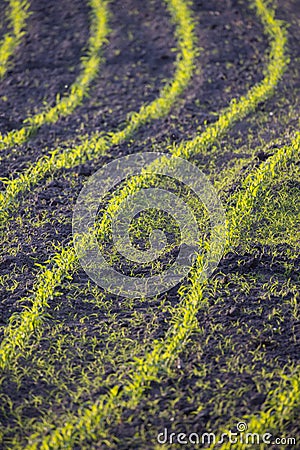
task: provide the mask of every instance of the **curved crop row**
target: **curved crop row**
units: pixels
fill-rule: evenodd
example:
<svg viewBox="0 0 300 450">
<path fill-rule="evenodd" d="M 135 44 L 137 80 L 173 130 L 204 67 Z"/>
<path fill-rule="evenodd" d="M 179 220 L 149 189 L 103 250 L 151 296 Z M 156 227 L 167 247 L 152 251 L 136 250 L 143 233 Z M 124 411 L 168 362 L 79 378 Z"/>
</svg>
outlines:
<svg viewBox="0 0 300 450">
<path fill-rule="evenodd" d="M 270 441 L 274 440 L 273 436 L 280 432 L 280 426 L 287 416 L 291 421 L 293 417 L 297 417 L 297 412 L 299 408 L 300 398 L 300 366 L 298 366 L 292 374 L 291 376 L 282 375 L 281 381 L 275 390 L 270 394 L 265 402 L 265 412 L 261 412 L 259 416 L 255 415 L 246 418 L 248 427 L 247 433 L 255 433 L 262 436 L 268 431 Z M 243 450 L 248 446 L 245 443 L 237 442 L 236 449 Z M 229 442 L 220 447 L 221 450 L 228 450 L 231 448 Z M 264 445 L 261 443 L 261 448 L 268 448 L 269 444 Z"/>
<path fill-rule="evenodd" d="M 126 408 L 134 408 L 137 404 L 146 387 L 152 380 L 156 380 L 160 370 L 165 369 L 179 356 L 181 350 L 193 329 L 197 327 L 196 314 L 203 300 L 203 289 L 198 280 L 201 274 L 203 261 L 199 258 L 190 278 L 190 287 L 181 290 L 181 301 L 175 315 L 172 320 L 173 324 L 163 341 L 156 341 L 152 351 L 144 358 L 139 359 L 130 376 L 131 380 L 123 389 L 120 395 L 118 388 L 112 388 L 108 396 L 97 403 L 90 409 L 85 410 L 76 424 L 70 423 L 52 433 L 51 437 L 45 439 L 42 445 L 52 448 L 59 446 L 72 446 L 77 437 L 82 442 L 87 437 L 96 436 L 98 432 L 100 437 L 105 430 L 100 425 L 104 423 L 106 415 L 112 416 L 114 409 L 118 410 L 122 404 L 122 397 L 126 398 Z M 271 158 L 258 169 L 246 177 L 236 203 L 229 216 L 229 230 L 227 246 L 239 243 L 236 228 L 240 229 L 251 210 L 259 190 L 263 190 L 263 183 L 269 177 L 273 177 L 276 171 L 299 150 L 300 135 L 297 135 L 290 146 L 286 146 L 281 149 Z M 277 25 L 272 17 L 271 25 Z M 267 15 L 268 19 L 273 16 Z M 261 2 L 257 3 L 261 6 Z M 132 190 L 132 182 L 130 188 Z"/>
<path fill-rule="evenodd" d="M 267 442 L 258 444 L 262 450 L 268 448 L 282 430 L 280 425 L 284 425 L 284 421 L 287 416 L 291 420 L 296 417 L 299 406 L 300 398 L 300 365 L 288 376 L 283 373 L 281 380 L 278 385 L 269 395 L 265 401 L 264 406 L 264 410 L 258 415 L 248 416 L 241 420 L 247 424 L 247 430 L 242 434 L 243 438 L 243 443 L 238 437 L 234 445 L 237 450 L 246 450 L 251 442 L 251 434 L 260 438 L 264 435 Z M 230 435 L 230 429 L 223 428 L 218 434 L 216 442 L 224 442 L 224 436 Z M 225 442 L 218 448 L 221 450 L 230 450 L 233 445 L 229 442 Z M 208 448 L 212 450 L 217 447 L 213 444 Z M 246 439 L 247 433 L 250 441 L 246 444 Z M 283 444 L 281 448 L 287 448 Z"/>
<path fill-rule="evenodd" d="M 76 378 L 76 390 L 68 390 L 68 397 L 77 402 L 80 397 L 85 403 L 87 393 L 97 392 L 98 389 L 105 390 L 117 383 L 119 385 L 123 383 L 123 379 L 127 378 L 128 371 L 133 357 L 138 354 L 142 349 L 138 340 L 134 340 L 126 338 L 130 328 L 129 322 L 124 333 L 124 327 L 119 327 L 117 321 L 117 326 L 112 329 L 105 320 L 103 332 L 103 339 L 102 344 L 105 348 L 99 352 L 96 350 L 91 352 L 95 359 L 91 365 L 83 363 L 85 373 L 89 372 L 93 374 L 92 378 L 80 375 L 80 379 Z M 232 171 L 232 167 L 228 168 L 225 172 L 222 169 L 223 177 L 223 181 L 222 186 L 217 185 L 220 192 L 226 192 L 236 185 L 236 181 L 240 185 L 239 180 L 245 179 L 240 170 L 240 161 L 238 158 L 233 167 L 235 167 L 239 173 L 238 181 L 235 177 L 229 177 L 225 174 Z M 44 363 L 49 371 L 47 378 L 49 383 L 50 372 L 52 372 L 55 364 L 54 361 L 61 359 L 60 345 L 53 341 L 51 336 L 51 358 L 47 351 L 43 359 Z M 38 422 L 32 431 L 32 436 L 35 432 L 37 436 L 41 436 L 44 430 L 53 428 L 53 423 L 61 422 L 62 418 L 57 413 L 53 414 L 49 411 L 49 416 L 43 418 L 43 423 Z M 100 293 L 97 288 L 89 287 L 89 282 L 80 292 L 80 297 L 84 298 L 92 292 L 100 295 L 101 300 L 97 299 L 94 304 L 95 297 L 91 299 L 92 303 L 99 308 L 105 307 L 110 302 L 105 297 L 104 293 Z M 35 358 L 40 359 L 36 352 L 31 354 L 33 347 L 28 346 L 23 354 L 23 359 L 30 360 L 33 365 L 35 364 Z M 112 359 L 114 367 L 113 376 L 104 379 L 105 366 L 112 363 Z M 257 161 L 257 157 L 254 155 L 269 148 L 269 143 L 262 146 L 255 147 L 253 157 L 250 158 L 252 162 Z M 162 301 L 157 303 L 154 309 L 158 311 L 164 308 L 164 302 L 166 298 L 162 297 Z M 10 370 L 9 374 L 10 378 L 14 377 L 16 371 L 20 370 L 19 365 L 15 365 L 15 369 L 10 366 Z M 51 383 L 59 384 L 60 377 L 54 369 L 56 381 L 51 378 Z M 72 363 L 67 370 L 68 379 L 72 380 Z M 282 143 L 282 138 L 278 138 L 271 141 L 272 145 L 277 143 L 279 147 Z M 14 446 L 11 441 L 12 448 L 20 448 L 16 444 L 18 441 L 15 430 Z M 150 332 L 154 331 L 150 320 L 145 326 Z M 136 317 L 134 317 L 131 324 L 133 333 L 136 326 Z M 60 401 L 55 400 L 56 410 L 58 412 Z M 140 303 L 131 303 L 129 309 L 134 308 Z M 64 281 L 64 285 L 72 285 L 72 280 Z M 72 293 L 72 299 L 77 297 L 79 290 L 75 289 L 77 293 Z M 104 329 L 108 331 L 107 341 L 106 341 Z M 101 361 L 100 368 L 97 363 L 95 368 L 95 361 Z M 85 343 L 85 337 L 81 337 L 80 341 Z M 122 305 L 127 307 L 129 303 L 125 302 L 125 305 L 122 301 Z M 72 349 L 73 344 L 69 342 L 68 346 Z M 61 334 L 61 338 L 64 339 L 65 334 Z M 110 342 L 107 348 L 105 342 Z M 2 409 L 6 410 L 4 403 Z M 158 323 L 154 327 L 159 328 Z M 154 303 L 145 302 L 150 305 Z M 21 385 L 20 376 L 18 380 Z M 140 304 L 144 304 L 143 299 Z M 86 352 L 83 356 L 86 357 Z M 51 330 L 56 329 L 52 327 Z M 58 354 L 55 353 L 57 349 Z M 119 361 L 121 363 L 119 368 Z M 204 347 L 203 351 L 206 352 Z M 74 411 L 72 414 L 75 415 Z"/>
<path fill-rule="evenodd" d="M 246 95 L 241 97 L 239 100 L 233 99 L 229 107 L 224 110 L 217 121 L 213 124 L 207 127 L 203 133 L 188 143 L 184 142 L 180 145 L 175 147 L 171 151 L 173 155 L 188 158 L 197 152 L 205 153 L 209 146 L 217 139 L 231 126 L 237 121 L 241 120 L 248 114 L 256 108 L 258 104 L 266 100 L 273 92 L 286 67 L 288 60 L 285 54 L 285 49 L 287 38 L 285 30 L 282 26 L 282 22 L 275 18 L 273 10 L 266 8 L 265 4 L 263 0 L 255 0 L 256 10 L 264 25 L 265 31 L 271 39 L 270 48 L 270 61 L 266 70 L 264 79 L 248 91 Z"/>
<path fill-rule="evenodd" d="M 129 382 L 123 385 L 123 390 L 119 392 L 119 386 L 115 386 L 97 402 L 91 407 L 81 411 L 80 416 L 66 423 L 44 439 L 41 444 L 36 442 L 36 434 L 30 438 L 30 443 L 26 448 L 33 450 L 37 448 L 45 449 L 70 448 L 76 443 L 89 439 L 107 438 L 105 420 L 108 416 L 110 421 L 119 418 L 123 407 L 131 409 L 136 407 L 146 389 L 152 381 L 157 380 L 158 374 L 162 371 L 166 371 L 178 356 L 194 328 L 198 326 L 196 315 L 203 302 L 203 285 L 198 281 L 203 269 L 203 262 L 200 257 L 196 262 L 196 266 L 191 273 L 189 286 L 181 290 L 181 300 L 176 310 L 175 316 L 171 320 L 173 324 L 168 331 L 164 339 L 155 341 L 152 351 L 143 358 L 136 358 L 134 366 L 129 371 Z M 290 144 L 283 147 L 246 178 L 243 184 L 245 188 L 241 193 L 229 219 L 229 229 L 233 230 L 236 225 L 236 216 L 241 219 L 238 223 L 241 224 L 243 219 L 249 212 L 249 207 L 253 206 L 256 197 L 259 192 L 263 191 L 264 183 L 271 178 L 294 156 L 299 154 L 300 146 L 300 134 L 299 132 Z M 291 393 L 287 388 L 284 392 L 276 391 L 270 402 L 274 408 L 267 414 L 262 414 L 260 421 L 255 418 L 252 419 L 257 433 L 259 423 L 262 430 L 265 423 L 269 425 L 273 423 L 273 416 L 276 410 L 278 416 L 284 406 L 294 410 L 299 404 L 294 400 L 288 405 L 292 395 L 296 394 L 296 400 L 299 396 L 299 383 L 294 376 L 291 380 L 292 388 Z M 228 234 L 227 251 L 233 242 L 232 233 Z M 251 205 L 247 200 L 251 197 Z M 236 246 L 238 244 L 238 240 L 234 240 Z M 276 403 L 280 397 L 281 403 Z"/>
<path fill-rule="evenodd" d="M 17 322 L 13 316 L 12 320 L 5 330 L 5 336 L 0 348 L 0 367 L 6 367 L 12 356 L 17 356 L 17 350 L 26 344 L 35 327 L 40 320 L 41 313 L 47 305 L 47 300 L 52 297 L 55 289 L 60 283 L 64 274 L 68 274 L 69 270 L 75 268 L 76 256 L 73 248 L 70 244 L 68 248 L 64 249 L 53 257 L 55 263 L 55 269 L 52 271 L 46 268 L 39 278 L 36 287 L 35 295 L 32 308 L 25 311 L 19 316 Z M 276 56 L 277 67 L 281 68 L 280 74 L 285 66 L 284 49 L 285 40 L 281 44 L 282 31 L 279 24 L 274 18 L 272 12 L 259 0 L 254 3 L 258 6 L 258 11 L 260 15 L 264 13 L 263 20 L 267 31 L 274 37 L 271 48 L 276 48 L 281 46 L 281 57 L 280 61 L 277 54 L 272 56 Z M 266 78 L 268 82 L 271 76 L 269 69 L 274 67 L 274 62 L 272 58 L 269 64 Z M 185 144 L 189 147 L 192 145 L 193 141 L 189 141 Z M 63 268 L 66 257 L 68 262 L 67 267 Z M 271 32 L 268 27 L 269 19 L 271 22 Z M 274 26 L 278 32 L 274 34 Z M 45 277 L 50 279 L 45 283 Z M 174 0 L 170 3 L 173 7 Z M 178 0 L 174 3 L 178 6 Z M 280 80 L 278 74 L 277 82 Z M 200 139 L 197 136 L 195 140 Z M 70 155 L 64 155 L 66 158 Z M 183 149 L 180 154 L 184 153 Z M 188 14 L 188 10 L 184 11 Z"/>
<path fill-rule="evenodd" d="M 223 111 L 216 123 L 207 127 L 205 131 L 189 142 L 182 142 L 182 144 L 169 149 L 173 155 L 187 158 L 200 151 L 202 153 L 231 126 L 237 121 L 242 119 L 249 113 L 254 110 L 257 105 L 271 95 L 284 71 L 288 61 L 285 54 L 286 34 L 284 29 L 280 26 L 281 22 L 274 18 L 274 12 L 266 8 L 262 0 L 256 0 L 257 13 L 263 22 L 266 32 L 271 39 L 269 64 L 266 69 L 266 75 L 262 82 L 256 85 L 244 96 L 239 99 L 233 99 L 230 106 Z M 19 177 L 10 181 L 6 181 L 7 187 L 5 193 L 0 196 L 0 217 L 3 224 L 8 217 L 10 209 L 17 207 L 17 196 L 31 188 L 49 172 L 65 167 L 73 167 L 89 159 L 107 152 L 111 145 L 118 144 L 129 137 L 132 132 L 142 123 L 152 118 L 159 117 L 166 113 L 166 103 L 161 96 L 149 106 L 141 108 L 140 112 L 133 116 L 125 129 L 107 137 L 95 135 L 68 153 L 58 154 L 57 150 L 49 157 L 43 157 L 34 165 L 30 167 Z M 179 86 L 183 87 L 188 80 L 188 70 L 192 64 L 192 60 L 185 70 L 184 65 L 178 71 L 178 75 L 170 90 L 173 99 Z M 186 58 L 192 51 L 192 42 L 182 48 L 183 61 L 187 62 Z M 189 42 L 188 37 L 181 32 L 181 42 Z"/>
<path fill-rule="evenodd" d="M 104 401 L 100 401 L 90 409 L 83 410 L 80 419 L 75 423 L 67 423 L 61 428 L 57 430 L 43 442 L 42 448 L 56 448 L 63 444 L 70 448 L 77 432 L 83 440 L 86 436 L 94 437 L 96 432 L 95 427 L 97 427 L 97 432 L 101 431 L 100 427 L 106 413 L 112 413 L 113 408 L 118 409 L 121 403 L 121 398 L 128 396 L 129 400 L 125 403 L 127 407 L 135 405 L 149 382 L 157 377 L 159 370 L 166 368 L 178 355 L 195 324 L 195 315 L 201 303 L 202 295 L 202 287 L 198 282 L 198 276 L 202 269 L 202 262 L 200 258 L 190 277 L 190 286 L 184 292 L 183 299 L 177 309 L 177 313 L 173 320 L 174 324 L 170 329 L 164 341 L 156 341 L 153 350 L 145 358 L 138 360 L 134 372 L 131 376 L 131 381 L 124 388 L 120 396 L 117 389 L 112 389 L 109 396 Z M 252 195 L 256 195 L 261 184 L 267 175 L 269 166 L 274 170 L 287 160 L 289 156 L 299 149 L 299 134 L 290 146 L 286 146 L 285 153 L 276 154 L 256 172 L 253 180 L 257 183 L 257 189 L 252 191 Z M 229 108 L 233 112 L 229 117 L 232 123 L 255 107 L 259 100 L 255 96 L 251 103 L 248 96 L 241 99 L 241 103 L 249 101 L 247 109 Z M 261 0 L 257 0 L 258 12 L 264 17 L 267 30 L 272 26 L 279 26 L 277 22 Z M 259 92 L 262 100 L 273 91 L 274 83 L 269 89 L 261 89 L 265 81 L 269 82 L 271 78 L 267 76 L 257 89 L 253 88 L 250 92 Z M 63 251 L 67 260 L 66 268 L 72 268 L 76 260 L 73 249 Z M 46 306 L 49 296 L 46 291 L 43 303 L 37 304 L 36 322 L 31 322 L 31 329 L 38 324 L 39 307 Z M 277 83 L 285 65 L 284 54 L 284 44 L 282 44 L 281 72 L 277 72 Z M 184 143 L 179 154 L 184 156 Z M 229 124 L 225 123 L 222 131 L 228 128 Z M 22 331 L 26 333 L 28 322 Z M 218 137 L 218 128 L 214 136 Z M 36 448 L 34 443 L 30 448 Z M 187 155 L 189 155 L 189 149 L 187 149 Z M 191 141 L 185 145 L 190 145 Z M 65 273 L 65 269 L 60 275 Z"/>
<path fill-rule="evenodd" d="M 122 130 L 103 136 L 99 133 L 95 133 L 92 137 L 86 139 L 78 146 L 61 154 L 57 149 L 53 151 L 50 156 L 44 156 L 17 178 L 9 181 L 3 181 L 6 185 L 6 189 L 4 193 L 0 193 L 0 220 L 2 227 L 9 216 L 9 212 L 16 209 L 18 205 L 17 199 L 19 194 L 28 191 L 42 179 L 46 174 L 60 169 L 73 167 L 83 162 L 87 159 L 91 159 L 99 156 L 107 152 L 112 145 L 119 144 L 127 139 L 143 124 L 151 120 L 165 116 L 169 111 L 188 84 L 191 78 L 194 66 L 194 60 L 197 53 L 195 46 L 195 37 L 193 32 L 194 26 L 189 9 L 185 3 L 181 0 L 166 0 L 168 8 L 176 25 L 176 34 L 178 41 L 178 48 L 179 50 L 174 77 L 172 81 L 164 86 L 160 93 L 159 97 L 148 105 L 143 105 L 140 110 L 132 115 L 126 127 Z"/>
<path fill-rule="evenodd" d="M 114 143 L 120 142 L 129 137 L 142 123 L 153 118 L 160 117 L 168 112 L 191 78 L 196 51 L 194 47 L 193 23 L 189 9 L 182 0 L 167 0 L 168 7 L 177 26 L 176 31 L 180 53 L 177 62 L 174 80 L 163 88 L 160 96 L 150 104 L 146 106 L 142 106 L 139 112 L 131 118 L 130 122 L 124 130 L 111 134 L 110 138 L 100 138 L 96 135 L 72 151 L 58 156 L 54 152 L 50 158 L 43 158 L 29 171 L 30 177 L 27 172 L 17 179 L 17 183 L 11 182 L 5 194 L 0 194 L 1 204 L 9 204 L 11 195 L 14 199 L 17 192 L 26 188 L 30 188 L 33 182 L 37 182 L 47 171 L 56 168 L 65 167 L 79 161 L 85 153 L 89 151 L 91 155 L 96 155 Z M 60 283 L 64 275 L 74 270 L 76 259 L 74 249 L 70 247 L 55 255 L 53 259 L 55 266 L 54 272 L 46 269 L 37 282 L 35 293 L 35 297 L 32 308 L 24 311 L 20 317 L 13 316 L 6 330 L 6 336 L 2 342 L 0 349 L 0 367 L 6 367 L 17 348 L 21 348 L 27 341 L 30 335 L 39 322 L 41 313 L 47 305 L 47 301 L 52 297 L 55 289 Z M 1 218 L 5 219 L 5 214 Z"/>
<path fill-rule="evenodd" d="M 61 98 L 57 95 L 57 101 L 55 106 L 50 108 L 27 119 L 23 122 L 24 126 L 19 130 L 13 130 L 4 136 L 0 134 L 0 150 L 15 145 L 19 145 L 23 143 L 39 129 L 42 125 L 54 123 L 62 116 L 66 116 L 72 113 L 76 107 L 80 105 L 84 97 L 87 93 L 94 78 L 96 77 L 101 59 L 99 51 L 102 46 L 106 41 L 106 38 L 109 31 L 108 24 L 108 15 L 107 2 L 102 0 L 88 0 L 92 10 L 92 21 L 90 29 L 91 33 L 89 40 L 88 54 L 82 60 L 82 70 L 81 72 L 71 87 L 70 93 L 66 96 Z"/>
<path fill-rule="evenodd" d="M 11 32 L 6 33 L 4 37 L 0 43 L 0 79 L 3 78 L 9 66 L 9 60 L 15 51 L 19 44 L 25 32 L 24 30 L 27 19 L 29 15 L 28 8 L 29 10 L 29 2 L 25 0 L 9 0 L 9 6 L 8 19 L 10 23 Z"/>
</svg>

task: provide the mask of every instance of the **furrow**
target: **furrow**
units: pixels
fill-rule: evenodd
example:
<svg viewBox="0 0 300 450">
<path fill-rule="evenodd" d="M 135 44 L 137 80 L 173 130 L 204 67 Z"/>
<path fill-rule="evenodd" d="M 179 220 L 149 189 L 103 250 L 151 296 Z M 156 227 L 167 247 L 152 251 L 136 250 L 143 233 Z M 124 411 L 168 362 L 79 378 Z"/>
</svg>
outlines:
<svg viewBox="0 0 300 450">
<path fill-rule="evenodd" d="M 35 182 L 49 170 L 74 164 L 82 159 L 82 155 L 88 152 L 93 156 L 109 148 L 109 144 L 120 142 L 129 137 L 135 129 L 147 120 L 166 114 L 191 77 L 196 51 L 193 46 L 194 37 L 193 32 L 194 27 L 188 7 L 182 0 L 167 0 L 168 7 L 177 26 L 178 45 L 180 50 L 174 80 L 163 88 L 160 97 L 147 106 L 142 106 L 139 113 L 132 117 L 127 127 L 123 130 L 113 134 L 108 138 L 95 136 L 92 140 L 88 140 L 78 148 L 69 153 L 65 153 L 57 157 L 55 151 L 51 157 L 42 159 L 30 172 L 31 180 L 33 177 Z M 73 247 L 69 246 L 53 257 L 55 266 L 54 270 L 45 270 L 37 282 L 32 309 L 27 310 L 16 322 L 16 317 L 12 317 L 12 320 L 6 329 L 6 336 L 2 342 L 0 353 L 0 368 L 8 365 L 17 348 L 21 348 L 25 343 L 39 321 L 41 313 L 47 304 L 48 299 L 52 297 L 55 289 L 60 283 L 63 275 L 73 271 L 76 257 Z M 8 193 L 12 196 L 23 187 L 31 187 L 32 182 L 25 174 L 19 178 L 18 184 L 10 184 Z M 10 201 L 6 195 L 6 200 Z"/>
<path fill-rule="evenodd" d="M 159 374 L 168 370 L 172 363 L 180 354 L 191 333 L 197 326 L 196 314 L 205 301 L 203 294 L 203 283 L 199 284 L 199 279 L 203 269 L 203 261 L 199 258 L 190 276 L 190 285 L 180 291 L 181 300 L 172 319 L 173 324 L 168 331 L 164 339 L 155 341 L 151 352 L 142 358 L 137 358 L 133 368 L 128 369 L 129 380 L 120 393 L 118 386 L 112 387 L 108 395 L 100 398 L 91 408 L 83 409 L 78 417 L 68 422 L 63 426 L 56 429 L 40 443 L 36 441 L 36 436 L 32 436 L 26 448 L 31 449 L 65 448 L 73 448 L 74 444 L 82 443 L 87 439 L 108 439 L 105 430 L 107 426 L 106 419 L 109 418 L 109 423 L 120 418 L 122 411 L 126 408 L 135 408 L 152 381 L 156 381 Z M 258 194 L 263 188 L 264 182 L 273 177 L 290 158 L 299 154 L 300 142 L 300 133 L 297 133 L 291 144 L 279 149 L 272 157 L 246 178 L 244 184 L 247 188 L 239 197 L 238 201 L 230 216 L 229 230 L 233 229 L 236 224 L 236 216 L 243 218 L 246 210 L 248 214 L 249 204 L 247 200 L 251 192 L 251 208 Z M 291 379 L 293 387 L 292 392 L 284 392 L 286 404 L 298 386 L 294 377 Z M 233 245 L 232 233 L 228 233 L 227 250 Z M 297 400 L 290 405 L 291 409 L 297 407 Z M 263 426 L 264 415 L 261 420 Z M 235 240 L 235 246 L 239 242 Z M 242 220 L 237 223 L 242 224 Z"/>
<path fill-rule="evenodd" d="M 190 278 L 190 286 L 182 290 L 183 299 L 176 310 L 172 326 L 163 342 L 156 340 L 152 351 L 144 358 L 138 360 L 134 372 L 130 377 L 130 381 L 124 388 L 120 396 L 117 389 L 112 388 L 109 396 L 95 404 L 91 409 L 83 410 L 76 423 L 67 423 L 62 427 L 58 429 L 48 438 L 43 441 L 42 448 L 55 448 L 62 445 L 66 448 L 71 448 L 76 439 L 84 440 L 88 436 L 94 439 L 97 433 L 101 436 L 101 425 L 105 420 L 105 415 L 109 413 L 111 418 L 114 410 L 118 411 L 122 403 L 120 398 L 127 398 L 122 407 L 133 407 L 138 401 L 151 380 L 155 380 L 160 370 L 165 370 L 178 355 L 196 324 L 195 316 L 203 300 L 202 285 L 197 281 L 202 269 L 202 260 L 199 258 Z M 277 64 L 273 65 L 273 59 L 268 67 L 271 72 L 257 88 L 253 88 L 250 92 L 258 92 L 261 100 L 272 93 L 274 86 L 278 81 L 285 65 L 284 52 L 284 46 L 285 38 L 281 43 L 283 34 L 277 32 L 272 43 L 272 49 L 281 48 L 278 60 L 278 53 L 274 51 L 273 55 Z M 273 171 L 279 167 L 294 151 L 298 151 L 299 143 L 299 134 L 290 146 L 286 146 L 284 156 L 280 151 L 256 172 L 254 178 L 259 187 L 266 176 L 271 166 Z M 256 0 L 256 4 L 258 12 L 270 34 L 274 35 L 274 29 L 282 30 L 270 11 L 260 0 Z M 239 118 L 239 108 L 232 107 L 230 117 L 233 122 Z M 256 106 L 256 102 L 247 101 L 247 96 L 240 101 L 251 105 L 250 110 Z M 272 79 L 271 88 L 266 90 L 268 84 Z M 35 448 L 35 444 L 31 443 L 29 448 Z M 181 148 L 180 155 L 186 152 Z M 258 193 L 258 188 L 254 191 L 254 195 Z M 276 68 L 276 74 L 272 73 Z M 229 127 L 225 125 L 224 129 Z"/>
<path fill-rule="evenodd" d="M 19 130 L 13 130 L 5 135 L 0 135 L 0 150 L 13 146 L 19 145 L 25 142 L 40 128 L 44 125 L 54 123 L 61 117 L 69 115 L 73 112 L 75 108 L 81 104 L 84 98 L 88 93 L 92 82 L 97 75 L 100 63 L 102 59 L 99 52 L 101 48 L 106 41 L 109 30 L 108 24 L 109 14 L 106 0 L 88 0 L 92 11 L 92 18 L 90 30 L 89 46 L 87 55 L 82 60 L 82 70 L 81 72 L 71 87 L 70 92 L 67 96 L 61 98 L 57 96 L 56 105 L 24 120 L 23 127 Z"/>
<path fill-rule="evenodd" d="M 128 139 L 143 124 L 167 115 L 171 108 L 187 86 L 191 78 L 194 67 L 194 61 L 197 51 L 195 46 L 194 25 L 188 5 L 181 0 L 166 0 L 167 6 L 176 27 L 176 36 L 178 40 L 178 56 L 175 69 L 174 79 L 165 85 L 156 99 L 148 105 L 143 105 L 140 110 L 132 115 L 126 127 L 114 133 L 110 133 L 104 136 L 100 133 L 94 133 L 92 137 L 86 139 L 78 146 L 63 153 L 55 149 L 50 156 L 45 156 L 40 159 L 17 178 L 9 181 L 3 180 L 6 185 L 6 190 L 0 194 L 0 222 L 2 227 L 9 218 L 10 212 L 18 207 L 18 195 L 28 191 L 40 181 L 47 173 L 56 171 L 60 169 L 73 167 L 89 159 L 96 158 L 108 152 L 111 146 L 119 144 Z"/>
<path fill-rule="evenodd" d="M 143 358 L 137 359 L 133 370 L 129 374 L 129 381 L 121 392 L 114 386 L 108 395 L 101 399 L 90 408 L 82 409 L 78 417 L 71 420 L 55 430 L 40 443 L 37 436 L 32 436 L 28 448 L 54 448 L 73 448 L 74 443 L 83 442 L 87 439 L 93 440 L 106 437 L 105 424 L 107 418 L 119 417 L 123 408 L 134 408 L 137 404 L 152 380 L 156 380 L 160 372 L 168 371 L 169 366 L 180 353 L 196 324 L 195 315 L 205 300 L 203 296 L 203 287 L 198 281 L 202 268 L 202 261 L 200 258 L 190 276 L 190 286 L 180 289 L 181 301 L 175 311 L 171 327 L 163 341 L 155 341 L 151 352 Z M 267 30 L 272 37 L 271 58 L 267 74 L 262 83 L 252 88 L 246 96 L 231 105 L 213 126 L 207 128 L 205 132 L 194 140 L 174 148 L 172 154 L 188 157 L 197 152 L 200 145 L 205 149 L 230 127 L 235 121 L 240 120 L 273 92 L 275 84 L 278 82 L 286 64 L 284 49 L 285 40 L 284 33 L 273 15 L 261 0 L 256 0 L 257 12 L 262 18 Z M 36 292 L 40 294 L 34 298 L 34 308 L 29 311 L 29 319 L 21 320 L 17 327 L 12 322 L 8 336 L 4 339 L 3 368 L 16 356 L 16 350 L 25 344 L 35 326 L 40 327 L 43 310 L 64 276 L 68 275 L 75 267 L 76 261 L 74 251 L 71 246 L 58 254 L 54 260 L 57 269 L 45 270 L 46 278 L 50 280 L 48 285 L 41 277 Z M 228 249 L 238 244 L 240 236 L 240 232 L 247 223 L 247 217 L 259 193 L 263 192 L 263 184 L 266 179 L 271 178 L 294 154 L 299 152 L 299 134 L 297 134 L 291 145 L 282 148 L 244 180 L 241 192 L 236 196 L 235 206 L 230 209 L 228 224 L 229 232 L 227 245 Z M 12 342 L 16 331 L 19 338 L 14 348 Z M 201 144 L 199 140 L 206 133 L 210 130 Z M 42 290 L 45 284 L 48 290 Z M 30 315 L 33 310 L 33 321 Z M 139 186 L 137 181 L 135 188 Z M 278 36 L 277 46 L 275 43 Z"/>
</svg>

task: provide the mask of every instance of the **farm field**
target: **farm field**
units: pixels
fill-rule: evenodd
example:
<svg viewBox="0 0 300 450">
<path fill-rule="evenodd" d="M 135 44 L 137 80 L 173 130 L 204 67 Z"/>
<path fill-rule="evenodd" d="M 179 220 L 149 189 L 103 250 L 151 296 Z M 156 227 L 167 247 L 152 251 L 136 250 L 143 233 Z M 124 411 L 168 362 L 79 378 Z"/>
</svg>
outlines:
<svg viewBox="0 0 300 450">
<path fill-rule="evenodd" d="M 300 4 L 298 0 L 146 0 L 63 0 L 1 0 L 0 9 L 0 449 L 131 449 L 300 449 L 300 165 L 299 74 L 300 52 Z M 146 289 L 138 296 L 119 284 L 107 289 L 89 276 L 80 257 L 77 231 L 97 199 L 96 241 L 110 266 Z M 168 271 L 181 255 L 180 250 L 192 237 L 184 238 L 176 219 L 182 214 L 188 228 L 188 217 L 173 199 L 176 193 L 193 212 L 199 231 L 199 249 L 187 275 L 158 288 L 160 274 Z M 127 248 L 115 247 L 113 221 L 126 198 L 137 199 L 143 191 L 147 197 L 146 207 L 135 214 L 129 228 L 130 246 L 139 257 L 126 260 Z M 204 205 L 181 177 L 171 177 L 169 160 L 181 159 L 206 175 L 214 194 L 206 188 Z M 152 152 L 151 164 L 118 180 L 118 169 L 145 152 Z M 214 229 L 209 202 L 223 206 L 225 224 L 220 218 L 221 239 L 213 243 Z M 79 207 L 83 190 L 98 172 L 103 177 L 85 210 Z M 99 198 L 110 163 L 118 183 Z M 149 192 L 170 194 L 162 212 L 157 196 L 152 204 Z M 215 268 L 207 278 L 203 275 L 210 265 Z M 82 211 L 77 224 L 74 212 Z"/>
</svg>

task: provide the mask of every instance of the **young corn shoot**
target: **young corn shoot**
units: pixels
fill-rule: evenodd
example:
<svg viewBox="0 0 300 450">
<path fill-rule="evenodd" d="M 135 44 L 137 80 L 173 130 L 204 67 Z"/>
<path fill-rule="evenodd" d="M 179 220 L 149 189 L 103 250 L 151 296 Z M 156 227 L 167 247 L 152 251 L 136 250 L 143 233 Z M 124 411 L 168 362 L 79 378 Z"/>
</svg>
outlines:
<svg viewBox="0 0 300 450">
<path fill-rule="evenodd" d="M 0 80 L 3 78 L 10 66 L 9 60 L 16 50 L 20 43 L 23 36 L 24 36 L 25 32 L 26 21 L 29 15 L 29 7 L 30 3 L 25 0 L 9 0 L 9 10 L 7 15 L 9 22 L 11 31 L 5 34 L 0 44 Z"/>
</svg>

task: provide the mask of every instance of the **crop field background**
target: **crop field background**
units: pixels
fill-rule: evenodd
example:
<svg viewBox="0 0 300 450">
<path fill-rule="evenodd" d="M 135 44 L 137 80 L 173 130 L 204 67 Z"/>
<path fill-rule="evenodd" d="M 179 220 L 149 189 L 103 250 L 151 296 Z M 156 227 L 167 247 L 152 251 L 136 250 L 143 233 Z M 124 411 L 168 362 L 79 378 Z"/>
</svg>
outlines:
<svg viewBox="0 0 300 450">
<path fill-rule="evenodd" d="M 300 449 L 300 165 L 299 74 L 300 52 L 300 0 L 61 0 L 0 0 L 0 449 L 177 449 L 181 448 L 260 449 Z M 204 251 L 195 258 L 190 272 L 179 284 L 157 295 L 133 297 L 111 293 L 96 284 L 83 270 L 74 247 L 71 222 L 77 198 L 93 173 L 119 158 L 145 152 L 157 152 L 153 168 L 122 181 L 100 204 L 96 225 L 99 242 L 108 263 L 124 273 L 144 279 L 171 266 L 182 242 L 174 218 L 151 208 L 133 219 L 129 230 L 132 242 L 139 250 L 148 251 L 151 229 L 163 229 L 167 238 L 167 252 L 146 264 L 128 264 L 113 246 L 111 221 L 125 197 L 157 186 L 181 196 L 195 209 Z M 180 182 L 161 175 L 165 162 L 160 153 L 182 158 L 201 170 L 214 186 L 226 213 L 224 252 L 216 269 L 206 280 L 201 278 L 211 232 L 205 208 Z"/>
</svg>

